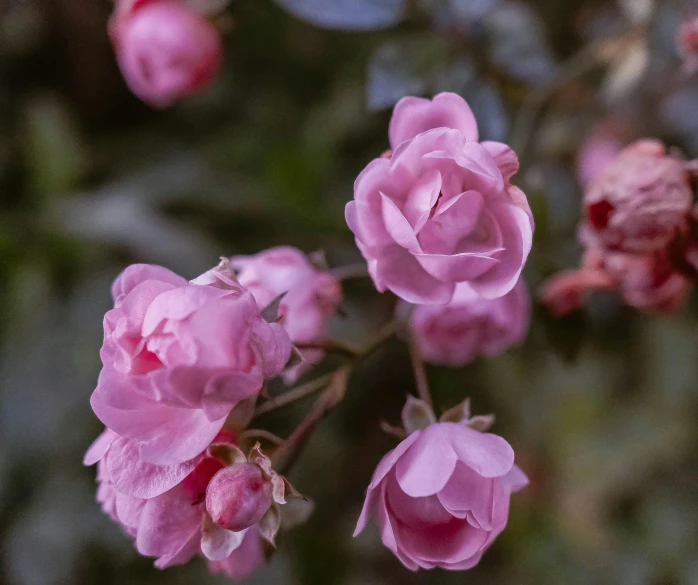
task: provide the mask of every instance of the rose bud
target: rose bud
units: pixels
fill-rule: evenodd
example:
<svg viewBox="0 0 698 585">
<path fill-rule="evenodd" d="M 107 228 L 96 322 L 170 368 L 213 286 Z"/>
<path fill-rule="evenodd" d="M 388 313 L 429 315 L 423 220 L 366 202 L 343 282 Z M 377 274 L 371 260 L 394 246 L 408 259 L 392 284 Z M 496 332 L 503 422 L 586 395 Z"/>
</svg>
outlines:
<svg viewBox="0 0 698 585">
<path fill-rule="evenodd" d="M 209 484 L 206 496 L 206 510 L 216 524 L 224 529 L 236 532 L 242 531 L 257 523 L 269 509 L 273 503 L 272 484 L 264 475 L 260 467 L 251 463 L 237 463 L 223 469 L 216 474 Z"/>
<path fill-rule="evenodd" d="M 593 183 L 586 194 L 584 203 L 588 235 L 597 241 L 600 246 L 609 250 L 630 253 L 648 253 L 666 246 L 680 229 L 684 229 L 692 203 L 693 196 L 687 164 L 683 161 L 668 155 L 663 143 L 652 140 L 641 140 L 624 149 L 615 161 L 604 170 Z"/>
<path fill-rule="evenodd" d="M 219 32 L 213 24 L 203 16 L 175 1 L 157 0 L 157 1 L 135 3 L 129 10 L 117 9 L 111 27 L 111 34 L 120 67 L 128 86 L 138 98 L 156 108 L 167 107 L 179 97 L 198 92 L 214 78 L 220 66 L 222 58 L 222 46 Z"/>
</svg>

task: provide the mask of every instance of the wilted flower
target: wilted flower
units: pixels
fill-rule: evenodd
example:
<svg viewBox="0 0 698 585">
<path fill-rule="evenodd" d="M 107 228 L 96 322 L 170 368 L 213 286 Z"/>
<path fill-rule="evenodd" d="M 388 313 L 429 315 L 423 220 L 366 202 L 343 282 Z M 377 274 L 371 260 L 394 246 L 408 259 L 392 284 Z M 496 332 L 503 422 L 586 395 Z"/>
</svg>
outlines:
<svg viewBox="0 0 698 585">
<path fill-rule="evenodd" d="M 640 310 L 654 312 L 672 312 L 683 304 L 691 287 L 691 280 L 685 272 L 679 270 L 666 249 L 648 254 L 630 254 L 602 252 L 597 249 L 590 249 L 586 254 L 581 268 L 560 273 L 550 278 L 544 285 L 541 291 L 541 299 L 555 315 L 561 316 L 579 307 L 586 292 L 597 290 L 616 291 L 627 305 Z"/>
<path fill-rule="evenodd" d="M 667 154 L 665 146 L 661 142 L 652 140 L 641 140 L 624 149 L 614 162 L 605 169 L 591 185 L 585 196 L 584 204 L 586 221 L 590 236 L 598 241 L 599 245 L 607 250 L 638 254 L 652 252 L 667 246 L 678 231 L 685 229 L 688 214 L 692 206 L 693 196 L 688 167 L 684 161 Z"/>
<path fill-rule="evenodd" d="M 406 301 L 417 304 L 443 304 L 452 299 L 457 283 L 466 282 L 483 297 L 492 298 L 503 296 L 516 284 L 532 245 L 533 219 L 524 194 L 508 182 L 518 168 L 517 156 L 508 146 L 499 143 L 479 142 L 477 124 L 467 103 L 455 94 L 444 93 L 436 96 L 433 101 L 406 97 L 396 105 L 390 127 L 392 157 L 373 160 L 355 181 L 353 201 L 346 205 L 346 219 L 368 264 L 369 271 L 379 291 L 390 290 Z"/>
<path fill-rule="evenodd" d="M 410 570 L 440 568 L 452 570 L 469 569 L 476 565 L 485 551 L 507 524 L 510 495 L 528 484 L 526 476 L 514 463 L 514 452 L 507 442 L 499 436 L 480 432 L 469 426 L 471 419 L 459 422 L 434 422 L 422 429 L 415 430 L 379 463 L 368 489 L 366 500 L 356 528 L 355 536 L 363 530 L 371 516 L 376 516 L 384 545 Z"/>
<path fill-rule="evenodd" d="M 121 0 L 111 23 L 111 35 L 121 70 L 128 85 L 135 95 L 152 106 L 160 108 L 168 106 L 178 98 L 198 92 L 214 78 L 222 62 L 222 48 L 220 34 L 216 27 L 203 16 L 175 0 Z"/>
<path fill-rule="evenodd" d="M 522 341 L 529 330 L 531 308 L 530 299 L 525 284 L 520 280 L 512 290 L 501 298 L 487 299 L 480 296 L 466 283 L 457 284 L 452 301 L 445 305 L 421 305 L 413 308 L 409 322 L 411 331 L 425 360 L 435 363 L 458 367 L 467 364 L 479 355 L 492 356 L 499 354 L 509 347 Z"/>
<path fill-rule="evenodd" d="M 193 284 L 160 266 L 136 265 L 126 268 L 113 285 L 114 308 L 104 316 L 104 342 L 101 352 L 103 368 L 91 400 L 94 411 L 105 425 L 122 436 L 137 441 L 142 460 L 164 466 L 192 460 L 207 447 L 220 430 L 235 404 L 259 392 L 265 380 L 278 374 L 286 365 L 292 349 L 287 334 L 281 325 L 264 321 L 251 294 L 233 282 L 229 287 Z"/>
</svg>

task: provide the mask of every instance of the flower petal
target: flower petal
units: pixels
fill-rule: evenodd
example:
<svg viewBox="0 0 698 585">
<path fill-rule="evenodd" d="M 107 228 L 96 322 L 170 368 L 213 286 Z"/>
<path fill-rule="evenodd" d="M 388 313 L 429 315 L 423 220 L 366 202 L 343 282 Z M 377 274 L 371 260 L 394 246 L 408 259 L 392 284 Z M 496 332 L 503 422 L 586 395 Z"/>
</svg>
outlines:
<svg viewBox="0 0 698 585">
<path fill-rule="evenodd" d="M 453 295 L 454 285 L 437 280 L 423 269 L 412 254 L 399 246 L 393 245 L 383 250 L 381 255 L 378 259 L 377 266 L 375 270 L 380 277 L 380 281 L 389 289 L 405 301 L 415 304 L 446 304 Z"/>
<path fill-rule="evenodd" d="M 107 427 L 92 444 L 88 449 L 83 460 L 83 465 L 88 466 L 93 465 L 103 458 L 112 444 L 119 436 Z"/>
<path fill-rule="evenodd" d="M 520 208 L 508 203 L 496 203 L 491 206 L 491 211 L 495 215 L 502 233 L 504 250 L 499 257 L 500 262 L 471 282 L 473 289 L 485 298 L 497 298 L 505 295 L 516 285 L 531 249 L 533 232 L 528 214 Z"/>
<path fill-rule="evenodd" d="M 207 514 L 202 528 L 201 547 L 202 552 L 209 560 L 216 561 L 222 561 L 227 557 L 242 544 L 246 530 L 235 532 L 224 529 L 215 524 Z"/>
<path fill-rule="evenodd" d="M 417 239 L 414 228 L 413 228 L 397 206 L 387 195 L 381 193 L 382 209 L 382 213 L 385 226 L 388 232 L 397 244 L 406 249 L 412 253 L 417 253 L 421 252 L 421 247 Z"/>
<path fill-rule="evenodd" d="M 456 453 L 458 460 L 464 463 L 478 474 L 486 478 L 501 477 L 507 474 L 512 468 L 514 461 L 514 454 L 513 450 L 506 440 L 494 434 L 478 432 L 462 424 L 446 422 L 439 424 L 450 427 L 444 433 L 450 441 L 452 450 Z"/>
<path fill-rule="evenodd" d="M 147 501 L 141 515 L 136 538 L 136 547 L 141 554 L 148 556 L 154 556 L 173 555 L 179 552 L 190 540 L 194 534 L 198 534 L 201 528 L 202 518 L 202 511 L 201 506 L 193 506 L 187 493 L 179 486 L 167 492 Z"/>
<path fill-rule="evenodd" d="M 419 438 L 398 461 L 395 468 L 397 481 L 406 494 L 413 497 L 420 497 L 434 495 L 444 487 L 453 473 L 458 457 L 452 445 L 453 441 L 448 435 L 449 427 L 445 426 L 451 423 L 436 423 L 421 432 Z"/>
<path fill-rule="evenodd" d="M 442 127 L 459 130 L 468 141 L 478 141 L 477 123 L 473 113 L 465 100 L 455 93 L 442 93 L 437 95 L 431 100 L 413 97 L 402 98 L 395 106 L 389 128 L 389 133 L 391 148 L 395 149 L 401 143 L 429 130 Z"/>
<path fill-rule="evenodd" d="M 171 489 L 191 473 L 196 465 L 196 460 L 191 460 L 184 463 L 163 466 L 145 462 L 140 460 L 138 443 L 133 440 L 120 437 L 112 444 L 107 461 L 107 471 L 111 481 L 117 491 L 137 498 L 150 499 L 159 495 Z"/>
</svg>

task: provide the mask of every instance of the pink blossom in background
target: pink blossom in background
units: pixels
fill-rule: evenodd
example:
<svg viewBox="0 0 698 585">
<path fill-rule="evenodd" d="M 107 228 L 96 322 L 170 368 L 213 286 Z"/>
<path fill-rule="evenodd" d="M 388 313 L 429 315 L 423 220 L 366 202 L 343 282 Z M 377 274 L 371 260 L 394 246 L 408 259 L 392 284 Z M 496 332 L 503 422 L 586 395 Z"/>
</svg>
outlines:
<svg viewBox="0 0 698 585">
<path fill-rule="evenodd" d="M 608 254 L 605 259 L 605 267 L 608 273 L 617 280 L 620 293 L 627 305 L 641 310 L 665 313 L 669 313 L 674 311 L 684 304 L 692 285 L 688 275 L 678 270 L 673 264 L 666 251 L 662 250 L 651 254 L 641 255 L 619 254 Z"/>
<path fill-rule="evenodd" d="M 177 98 L 198 92 L 211 82 L 219 70 L 222 60 L 222 46 L 219 30 L 204 16 L 174 0 L 122 0 L 117 4 L 110 28 L 111 35 L 120 68 L 130 89 L 138 98 L 154 107 L 161 108 L 171 105 Z"/>
<path fill-rule="evenodd" d="M 355 181 L 353 200 L 346 206 L 346 219 L 366 260 L 372 278 L 379 291 L 390 290 L 407 302 L 418 304 L 444 304 L 452 299 L 457 283 L 466 282 L 484 298 L 502 297 L 514 287 L 529 254 L 533 232 L 533 219 L 525 195 L 509 181 L 518 169 L 517 156 L 507 145 L 490 142 L 479 143 L 477 124 L 467 103 L 455 94 L 443 93 L 431 100 L 407 97 L 396 105 L 390 126 L 392 158 L 378 158 L 371 162 Z"/>
<path fill-rule="evenodd" d="M 607 167 L 616 160 L 623 148 L 623 139 L 625 132 L 625 128 L 618 124 L 610 123 L 605 123 L 594 130 L 581 146 L 577 160 L 577 174 L 581 185 L 585 188 L 592 184 Z"/>
<path fill-rule="evenodd" d="M 698 71 L 698 17 L 694 17 L 684 22 L 680 27 L 678 35 L 677 42 L 679 53 L 683 60 L 685 69 L 687 73 L 692 74 Z"/>
<path fill-rule="evenodd" d="M 605 252 L 591 247 L 586 253 L 580 269 L 560 272 L 547 280 L 541 290 L 541 299 L 555 315 L 561 316 L 579 308 L 586 293 L 597 290 L 615 291 L 619 294 L 625 304 L 636 309 L 649 312 L 670 313 L 684 304 L 692 285 L 689 276 L 677 267 L 675 259 L 671 257 L 669 250 L 661 250 L 648 254 L 629 254 Z"/>
<path fill-rule="evenodd" d="M 595 239 L 599 245 L 609 250 L 631 253 L 648 253 L 665 247 L 678 232 L 685 229 L 688 214 L 694 201 L 687 163 L 668 154 L 665 147 L 661 142 L 653 140 L 641 140 L 625 148 L 616 159 L 593 182 L 586 193 L 584 201 L 586 227 L 590 238 Z"/>
<path fill-rule="evenodd" d="M 206 511 L 204 504 L 209 484 L 216 474 L 226 469 L 225 463 L 208 453 L 199 456 L 183 465 L 171 466 L 159 466 L 146 463 L 139 459 L 137 445 L 107 429 L 96 441 L 85 456 L 85 465 L 98 464 L 98 487 L 97 498 L 104 512 L 120 525 L 126 534 L 133 537 L 138 552 L 146 556 L 156 557 L 155 566 L 162 569 L 187 562 L 196 556 L 210 554 L 211 546 L 207 544 Z M 230 539 L 217 538 L 213 553 L 216 561 L 209 561 L 212 571 L 224 571 L 234 577 L 241 577 L 250 573 L 263 562 L 260 533 L 255 525 Z M 232 444 L 229 433 L 221 433 L 215 440 L 218 445 Z"/>
<path fill-rule="evenodd" d="M 327 272 L 316 269 L 309 261 L 305 254 L 293 247 L 284 246 L 272 248 L 252 256 L 236 256 L 231 259 L 231 266 L 236 270 L 239 283 L 247 289 L 255 298 L 259 307 L 264 308 L 280 295 L 285 294 L 279 306 L 279 318 L 277 322 L 285 328 L 293 342 L 298 344 L 320 342 L 325 339 L 329 321 L 335 314 L 342 295 L 341 284 Z M 306 364 L 295 366 L 285 373 L 286 382 L 292 382 L 308 368 L 308 364 L 318 363 L 323 357 L 325 352 L 319 349 L 305 349 L 301 353 Z"/>
<path fill-rule="evenodd" d="M 291 346 L 288 335 L 281 325 L 264 321 L 251 294 L 233 282 L 230 287 L 194 284 L 161 267 L 148 265 L 132 265 L 117 278 L 112 289 L 115 305 L 104 317 L 104 341 L 101 351 L 103 368 L 90 402 L 96 414 L 105 425 L 123 437 L 135 441 L 142 461 L 162 465 L 173 465 L 193 459 L 207 447 L 221 429 L 228 415 L 236 403 L 255 394 L 261 389 L 265 379 L 273 377 L 282 371 L 290 356 Z"/>
<path fill-rule="evenodd" d="M 466 283 L 457 284 L 453 299 L 446 305 L 421 305 L 413 308 L 410 319 L 410 329 L 425 360 L 434 363 L 457 367 L 465 365 L 480 355 L 495 356 L 510 347 L 523 341 L 528 331 L 531 315 L 531 303 L 525 283 L 521 279 L 511 291 L 502 297 L 491 299 L 482 298 Z"/>
<path fill-rule="evenodd" d="M 423 430 L 416 430 L 384 457 L 378 465 L 368 489 L 364 507 L 356 527 L 355 536 L 363 530 L 371 517 L 375 516 L 380 530 L 382 541 L 409 570 L 440 568 L 451 570 L 462 570 L 474 567 L 507 523 L 510 495 L 528 484 L 527 476 L 514 464 L 514 452 L 508 443 L 499 436 L 478 432 L 461 423 L 442 422 L 432 424 Z"/>
</svg>

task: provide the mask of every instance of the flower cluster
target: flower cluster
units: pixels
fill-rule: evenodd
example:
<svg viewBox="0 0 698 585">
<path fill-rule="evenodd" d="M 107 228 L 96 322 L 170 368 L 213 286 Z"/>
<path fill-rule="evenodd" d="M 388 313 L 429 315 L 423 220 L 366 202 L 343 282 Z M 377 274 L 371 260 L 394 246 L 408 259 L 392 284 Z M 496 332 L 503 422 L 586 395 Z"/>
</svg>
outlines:
<svg viewBox="0 0 698 585">
<path fill-rule="evenodd" d="M 352 361 L 332 373 L 270 399 L 263 390 L 268 380 L 280 376 L 289 384 L 311 371 L 335 345 L 328 338 L 328 321 L 337 311 L 343 289 L 335 276 L 292 247 L 277 247 L 253 256 L 235 256 L 190 281 L 158 266 L 136 265 L 127 268 L 113 284 L 114 308 L 104 316 L 103 367 L 90 403 L 106 429 L 85 455 L 85 465 L 97 464 L 98 499 L 103 509 L 135 542 L 137 550 L 163 569 L 203 555 L 212 569 L 236 578 L 251 573 L 270 553 L 283 520 L 285 528 L 307 516 L 309 504 L 278 471 L 288 467 L 317 421 L 343 397 L 349 368 L 362 352 L 349 351 Z M 403 412 L 401 428 L 390 430 L 404 440 L 377 465 L 355 533 L 361 532 L 371 516 L 376 516 L 384 543 L 409 570 L 440 568 L 455 570 L 472 568 L 506 525 L 511 495 L 527 484 L 526 476 L 514 463 L 514 451 L 504 439 L 486 432 L 494 417 L 471 417 L 468 400 L 437 418 L 430 403 L 422 360 L 458 367 L 481 355 L 492 356 L 521 341 L 527 333 L 531 308 L 527 290 L 520 276 L 531 246 L 533 222 L 525 195 L 509 182 L 519 165 L 515 154 L 504 144 L 478 142 L 477 126 L 469 106 L 455 94 L 441 94 L 431 101 L 408 97 L 398 104 L 389 130 L 393 153 L 373 161 L 357 180 L 355 200 L 347 205 L 347 219 L 379 291 L 390 289 L 402 298 L 394 320 L 408 330 L 421 399 L 409 398 Z M 324 387 L 323 396 L 286 440 L 250 426 L 256 416 Z M 272 443 L 264 453 L 257 439 Z M 146 9 L 132 4 L 131 12 Z"/>
<path fill-rule="evenodd" d="M 683 303 L 695 274 L 695 248 L 694 165 L 670 154 L 662 143 L 654 140 L 641 140 L 625 148 L 592 179 L 584 196 L 584 218 L 579 229 L 579 238 L 586 250 L 579 270 L 557 274 L 544 285 L 542 298 L 556 314 L 563 314 L 578 307 L 586 290 L 601 289 L 617 291 L 628 305 L 641 310 L 672 311 Z"/>
<path fill-rule="evenodd" d="M 250 421 L 249 413 L 266 380 L 284 372 L 293 349 L 289 334 L 314 340 L 320 336 L 342 293 L 338 283 L 328 274 L 316 271 L 298 250 L 284 248 L 239 261 L 253 266 L 270 259 L 293 259 L 276 276 L 276 284 L 290 300 L 282 306 L 285 317 L 268 323 L 260 311 L 266 306 L 264 289 L 259 285 L 254 294 L 240 283 L 229 259 L 191 282 L 159 266 L 131 265 L 116 280 L 112 288 L 114 307 L 104 317 L 103 367 L 91 401 L 94 411 L 107 428 L 84 457 L 87 465 L 98 463 L 98 498 L 105 512 L 133 536 L 139 553 L 157 558 L 156 566 L 163 568 L 184 562 L 201 553 L 212 563 L 212 568 L 236 577 L 248 573 L 261 562 L 265 542 L 273 543 L 281 518 L 279 507 L 298 494 L 272 468 L 270 459 L 256 445 L 246 457 L 237 436 Z M 311 280 L 312 275 L 319 287 L 307 287 Z M 287 331 L 285 322 L 298 326 Z"/>
</svg>

